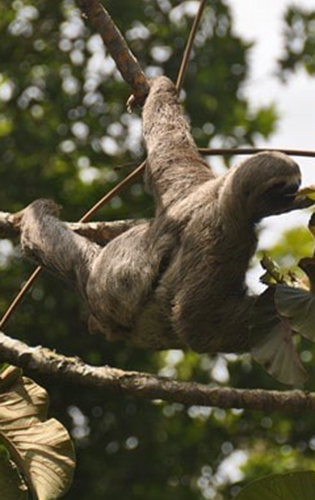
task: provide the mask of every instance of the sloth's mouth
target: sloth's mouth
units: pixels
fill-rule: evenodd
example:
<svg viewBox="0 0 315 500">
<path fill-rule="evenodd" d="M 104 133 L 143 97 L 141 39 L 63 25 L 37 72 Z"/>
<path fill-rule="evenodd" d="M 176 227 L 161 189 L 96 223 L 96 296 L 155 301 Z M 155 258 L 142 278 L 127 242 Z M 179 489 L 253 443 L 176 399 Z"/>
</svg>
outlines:
<svg viewBox="0 0 315 500">
<path fill-rule="evenodd" d="M 271 215 L 275 215 L 287 212 L 294 208 L 296 198 L 299 194 L 300 182 L 299 178 L 294 178 L 290 181 L 282 181 L 274 184 L 268 189 L 266 193 L 265 202 L 267 205 L 267 214 Z M 266 213 L 263 215 L 266 216 Z"/>
</svg>

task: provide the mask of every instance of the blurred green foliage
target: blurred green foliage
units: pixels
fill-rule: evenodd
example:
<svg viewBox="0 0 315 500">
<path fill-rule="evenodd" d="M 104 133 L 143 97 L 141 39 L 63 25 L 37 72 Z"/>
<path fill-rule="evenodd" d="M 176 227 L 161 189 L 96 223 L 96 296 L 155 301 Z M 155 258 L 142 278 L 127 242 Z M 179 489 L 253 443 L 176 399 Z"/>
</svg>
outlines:
<svg viewBox="0 0 315 500">
<path fill-rule="evenodd" d="M 0 209 L 14 212 L 38 197 L 51 197 L 64 207 L 62 215 L 65 220 L 76 220 L 98 199 L 131 170 L 132 164 L 144 157 L 140 117 L 127 115 L 125 104 L 129 92 L 98 37 L 83 20 L 73 0 L 50 2 L 46 0 L 2 0 L 0 22 L 1 37 L 0 52 Z M 245 482 L 266 472 L 291 470 L 299 464 L 311 469 L 314 460 L 315 438 L 312 414 L 299 415 L 298 419 L 277 412 L 268 414 L 184 407 L 177 404 L 143 401 L 111 393 L 105 398 L 96 391 L 58 383 L 39 375 L 37 380 L 47 388 L 51 397 L 51 412 L 71 430 L 77 447 L 78 466 L 73 487 L 65 500 L 132 499 L 169 500 L 218 499 L 237 491 L 235 484 L 241 479 Z M 214 385 L 274 388 L 278 385 L 246 356 L 198 356 L 194 354 L 144 352 L 124 345 L 111 345 L 98 336 L 88 336 L 86 324 L 87 312 L 73 291 L 53 278 L 43 274 L 8 324 L 5 331 L 33 345 L 42 344 L 67 354 L 80 356 L 90 364 L 107 364 L 125 369 L 149 371 Z M 273 106 L 252 111 L 242 89 L 248 75 L 248 56 L 251 46 L 234 33 L 230 10 L 219 0 L 214 0 L 208 8 L 198 35 L 185 82 L 184 104 L 200 147 L 215 144 L 229 147 L 253 143 L 258 134 L 267 139 L 275 128 L 276 112 Z M 175 80 L 197 4 L 193 2 L 160 0 L 117 1 L 107 0 L 106 6 L 150 77 L 163 72 Z M 7 241 L 0 241 L 0 263 L 1 277 L 0 310 L 4 311 L 33 267 L 21 260 L 18 247 Z M 149 217 L 153 213 L 152 200 L 144 193 L 142 179 L 116 197 L 99 213 L 99 218 Z M 314 351 L 306 344 L 304 358 L 310 373 Z M 237 472 L 244 462 L 243 472 Z"/>
<path fill-rule="evenodd" d="M 284 39 L 285 43 L 284 50 L 284 54 L 279 61 L 283 77 L 303 67 L 311 76 L 315 73 L 315 59 L 314 55 L 315 51 L 315 13 L 314 9 L 310 10 L 296 6 L 292 6 L 287 12 L 285 18 L 286 23 L 284 33 Z"/>
</svg>

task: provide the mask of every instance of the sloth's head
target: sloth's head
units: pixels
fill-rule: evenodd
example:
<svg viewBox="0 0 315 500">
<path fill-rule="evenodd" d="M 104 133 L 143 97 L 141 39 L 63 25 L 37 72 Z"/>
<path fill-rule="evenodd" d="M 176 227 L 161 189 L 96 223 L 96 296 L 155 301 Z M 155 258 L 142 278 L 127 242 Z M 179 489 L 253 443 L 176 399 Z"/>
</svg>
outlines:
<svg viewBox="0 0 315 500">
<path fill-rule="evenodd" d="M 265 152 L 253 156 L 231 171 L 229 176 L 228 189 L 230 196 L 239 198 L 239 207 L 244 214 L 253 222 L 257 222 L 264 217 L 284 213 L 290 211 L 293 207 L 294 201 L 301 182 L 301 175 L 299 167 L 292 159 L 284 154 L 276 152 Z"/>
</svg>

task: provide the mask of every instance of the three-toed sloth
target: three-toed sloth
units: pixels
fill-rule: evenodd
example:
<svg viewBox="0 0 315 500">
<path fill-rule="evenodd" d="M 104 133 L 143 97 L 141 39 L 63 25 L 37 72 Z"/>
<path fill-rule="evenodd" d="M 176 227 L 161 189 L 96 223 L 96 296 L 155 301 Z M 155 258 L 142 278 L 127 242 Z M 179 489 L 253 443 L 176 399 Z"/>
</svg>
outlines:
<svg viewBox="0 0 315 500">
<path fill-rule="evenodd" d="M 77 287 L 90 309 L 90 329 L 101 331 L 110 341 L 123 340 L 136 346 L 153 349 L 190 348 L 198 352 L 240 352 L 250 349 L 249 327 L 251 311 L 256 299 L 248 293 L 245 284 L 245 275 L 257 244 L 255 225 L 264 217 L 290 211 L 303 205 L 295 196 L 301 183 L 299 166 L 285 154 L 268 152 L 255 155 L 224 175 L 216 177 L 198 152 L 186 120 L 178 103 L 175 85 L 165 76 L 153 80 L 143 111 L 143 132 L 148 154 L 146 165 L 146 181 L 155 201 L 155 219 L 133 225 L 105 245 L 101 246 L 72 231 L 58 219 L 58 207 L 50 200 L 37 200 L 16 216 L 20 224 L 22 249 L 26 256 Z"/>
</svg>

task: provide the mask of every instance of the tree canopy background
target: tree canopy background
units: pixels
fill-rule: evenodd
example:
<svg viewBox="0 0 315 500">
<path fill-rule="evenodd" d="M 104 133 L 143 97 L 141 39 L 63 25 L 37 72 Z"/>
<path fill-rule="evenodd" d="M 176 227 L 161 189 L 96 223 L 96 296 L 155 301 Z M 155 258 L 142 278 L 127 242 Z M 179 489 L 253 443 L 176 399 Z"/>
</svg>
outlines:
<svg viewBox="0 0 315 500">
<path fill-rule="evenodd" d="M 62 216 L 65 220 L 78 220 L 91 205 L 137 165 L 144 156 L 140 115 L 127 115 L 125 104 L 129 91 L 104 48 L 100 39 L 84 22 L 73 0 L 54 2 L 44 1 L 4 0 L 1 8 L 0 81 L 0 209 L 12 212 L 20 209 L 38 197 L 52 197 L 63 207 Z M 236 492 L 239 486 L 267 473 L 314 467 L 315 434 L 312 415 L 293 415 L 184 407 L 178 404 L 142 401 L 112 393 L 106 398 L 87 388 L 78 388 L 37 377 L 51 395 L 51 413 L 64 423 L 71 432 L 77 448 L 78 464 L 74 484 L 65 499 L 99 500 L 105 497 L 139 499 L 220 499 Z M 6 332 L 32 345 L 43 344 L 60 352 L 81 357 L 88 363 L 163 374 L 213 385 L 274 388 L 281 387 L 247 356 L 209 356 L 175 351 L 158 353 L 141 351 L 122 344 L 109 344 L 100 336 L 89 336 L 86 325 L 87 313 L 73 290 L 46 274 L 37 282 L 6 328 Z M 253 111 L 241 91 L 248 74 L 248 56 L 251 46 L 233 33 L 233 20 L 227 6 L 219 0 L 213 0 L 204 16 L 185 81 L 184 106 L 190 118 L 194 135 L 200 147 L 207 147 L 216 136 L 228 147 L 253 144 L 258 133 L 268 140 L 277 123 L 277 111 L 273 105 Z M 197 3 L 190 2 L 107 0 L 106 5 L 149 77 L 164 73 L 175 80 Z M 315 71 L 315 14 L 291 8 L 284 19 L 286 49 L 278 66 L 280 77 L 285 77 L 302 66 L 312 75 Z M 20 259 L 19 247 L 4 239 L 0 244 L 0 269 L 1 273 L 0 312 L 4 311 L 33 267 Z M 105 220 L 152 216 L 153 206 L 140 179 L 101 210 L 97 218 Z M 282 264 L 310 249 L 310 239 L 303 229 L 288 235 L 272 252 Z M 314 347 L 306 344 L 301 356 L 310 374 L 308 389 L 315 390 Z M 233 477 L 229 467 L 242 462 L 242 473 Z"/>
</svg>

